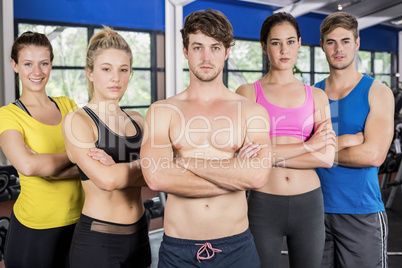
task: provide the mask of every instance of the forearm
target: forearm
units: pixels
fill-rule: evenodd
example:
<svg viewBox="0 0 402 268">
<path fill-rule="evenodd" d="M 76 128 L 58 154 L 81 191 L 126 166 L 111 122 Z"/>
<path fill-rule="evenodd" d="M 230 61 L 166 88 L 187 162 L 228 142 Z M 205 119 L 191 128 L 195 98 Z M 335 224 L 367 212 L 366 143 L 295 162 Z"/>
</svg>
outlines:
<svg viewBox="0 0 402 268">
<path fill-rule="evenodd" d="M 272 161 L 273 161 L 273 165 L 283 162 L 285 160 L 299 156 L 307 153 L 307 147 L 308 146 L 303 143 L 297 143 L 293 144 L 277 144 L 272 147 L 273 156 Z"/>
<path fill-rule="evenodd" d="M 338 152 L 335 157 L 335 164 L 342 166 L 349 167 L 358 168 L 369 167 L 380 166 L 384 160 L 387 152 L 382 152 L 379 150 L 365 144 L 361 144 L 363 145 L 349 147 Z"/>
<path fill-rule="evenodd" d="M 198 176 L 207 180 L 223 188 L 233 191 L 241 191 L 260 188 L 264 186 L 268 180 L 270 170 L 272 166 L 270 157 L 263 158 L 261 157 L 256 157 L 254 158 L 242 158 L 220 159 L 199 159 L 193 158 L 183 159 L 182 164 L 189 170 Z"/>
<path fill-rule="evenodd" d="M 65 168 L 71 164 L 70 160 L 68 158 L 66 152 L 62 153 L 52 154 L 34 154 L 27 157 L 24 167 L 19 170 L 21 173 L 27 176 L 37 176 L 44 177 L 53 176 L 59 173 Z"/>
<path fill-rule="evenodd" d="M 55 179 L 59 179 L 75 177 L 79 175 L 79 173 L 78 169 L 76 165 L 71 163 L 71 164 L 62 170 L 58 173 L 50 177 L 50 178 Z"/>
<path fill-rule="evenodd" d="M 289 159 L 277 164 L 278 167 L 301 169 L 324 168 L 328 168 L 332 167 L 334 161 L 335 153 L 335 146 L 329 145 L 317 151 L 311 153 L 307 153 L 293 158 Z"/>
<path fill-rule="evenodd" d="M 149 167 L 143 168 L 144 177 L 148 185 L 152 190 L 164 192 L 175 195 L 190 198 L 204 198 L 217 196 L 229 193 L 230 191 L 208 181 L 181 167 L 173 162 L 171 162 L 169 166 L 151 168 Z"/>
</svg>

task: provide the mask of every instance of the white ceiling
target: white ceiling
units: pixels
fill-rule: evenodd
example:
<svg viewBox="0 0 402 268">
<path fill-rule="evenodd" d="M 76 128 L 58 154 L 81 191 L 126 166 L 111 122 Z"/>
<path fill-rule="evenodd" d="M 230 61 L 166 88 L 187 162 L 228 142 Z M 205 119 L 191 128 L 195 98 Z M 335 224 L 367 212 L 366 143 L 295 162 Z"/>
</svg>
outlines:
<svg viewBox="0 0 402 268">
<path fill-rule="evenodd" d="M 270 6 L 277 11 L 285 11 L 290 13 L 296 17 L 301 16 L 310 12 L 318 13 L 327 15 L 332 13 L 338 11 L 338 5 L 342 5 L 342 10 L 351 14 L 357 17 L 359 22 L 359 28 L 362 29 L 373 26 L 378 24 L 382 24 L 394 27 L 402 30 L 402 22 L 398 25 L 392 24 L 392 21 L 402 20 L 402 0 L 232 0 L 231 3 L 236 4 L 236 3 L 245 2 Z"/>
</svg>

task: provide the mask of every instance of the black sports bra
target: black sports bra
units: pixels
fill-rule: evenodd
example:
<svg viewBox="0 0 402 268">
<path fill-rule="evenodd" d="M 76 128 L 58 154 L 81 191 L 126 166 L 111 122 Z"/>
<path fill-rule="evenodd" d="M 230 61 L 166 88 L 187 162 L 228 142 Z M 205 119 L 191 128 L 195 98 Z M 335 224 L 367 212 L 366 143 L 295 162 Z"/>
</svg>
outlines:
<svg viewBox="0 0 402 268">
<path fill-rule="evenodd" d="M 122 110 L 128 117 L 135 127 L 137 132 L 135 136 L 121 136 L 112 131 L 91 109 L 86 106 L 83 108 L 90 117 L 92 118 L 96 125 L 98 130 L 98 139 L 95 143 L 95 147 L 104 150 L 107 154 L 111 156 L 116 163 L 131 162 L 139 159 L 140 148 L 143 134 L 141 129 L 135 121 L 123 110 Z M 87 180 L 89 179 L 82 170 L 78 167 L 79 172 L 81 176 L 81 180 Z"/>
</svg>

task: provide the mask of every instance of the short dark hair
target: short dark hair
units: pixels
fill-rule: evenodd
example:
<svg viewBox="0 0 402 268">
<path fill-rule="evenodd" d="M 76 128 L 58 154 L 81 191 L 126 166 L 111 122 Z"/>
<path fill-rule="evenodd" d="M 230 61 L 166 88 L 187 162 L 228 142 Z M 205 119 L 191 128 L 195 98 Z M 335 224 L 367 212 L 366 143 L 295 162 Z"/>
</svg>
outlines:
<svg viewBox="0 0 402 268">
<path fill-rule="evenodd" d="M 54 55 L 52 46 L 48 38 L 43 34 L 35 32 L 28 31 L 26 32 L 25 32 L 16 39 L 13 44 L 11 52 L 11 58 L 14 62 L 18 64 L 18 58 L 20 51 L 24 48 L 28 46 L 37 46 L 44 47 L 48 48 L 50 55 L 50 60 L 53 61 Z"/>
<path fill-rule="evenodd" d="M 336 12 L 326 17 L 323 21 L 320 26 L 320 37 L 323 42 L 324 40 L 324 36 L 328 34 L 338 27 L 340 27 L 352 32 L 356 41 L 357 37 L 358 39 L 358 22 L 356 18 L 352 15 L 348 13 L 344 12 Z"/>
<path fill-rule="evenodd" d="M 266 18 L 261 27 L 260 36 L 260 42 L 265 43 L 266 45 L 268 36 L 272 28 L 277 25 L 280 24 L 287 22 L 291 24 L 295 29 L 297 34 L 297 36 L 298 40 L 301 36 L 298 24 L 296 20 L 291 14 L 284 12 L 279 12 L 273 14 Z"/>
<path fill-rule="evenodd" d="M 186 17 L 185 20 L 183 29 L 180 30 L 183 40 L 183 46 L 188 50 L 189 40 L 189 34 L 195 34 L 199 32 L 220 42 L 224 45 L 225 48 L 228 48 L 234 45 L 233 28 L 230 22 L 227 18 L 222 12 L 215 10 L 209 9 L 204 10 L 206 11 L 197 11 L 193 12 Z"/>
</svg>

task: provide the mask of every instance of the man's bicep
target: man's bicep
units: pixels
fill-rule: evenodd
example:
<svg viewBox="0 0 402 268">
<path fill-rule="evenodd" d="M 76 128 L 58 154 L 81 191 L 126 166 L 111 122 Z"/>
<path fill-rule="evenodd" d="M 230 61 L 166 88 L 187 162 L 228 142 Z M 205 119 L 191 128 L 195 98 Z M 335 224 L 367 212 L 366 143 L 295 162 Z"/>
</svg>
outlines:
<svg viewBox="0 0 402 268">
<path fill-rule="evenodd" d="M 270 130 L 270 124 L 268 114 L 263 107 L 258 106 L 253 114 L 247 118 L 246 127 L 246 137 L 245 142 L 251 142 L 259 145 L 263 148 L 270 148 L 270 140 L 269 136 Z"/>
<path fill-rule="evenodd" d="M 367 118 L 364 130 L 364 134 L 365 142 L 372 144 L 374 146 L 378 146 L 384 149 L 388 150 L 389 145 L 392 139 L 394 131 L 394 103 L 393 96 L 389 94 L 391 92 L 376 92 L 375 97 L 374 95 L 370 104 L 370 111 Z"/>
</svg>

